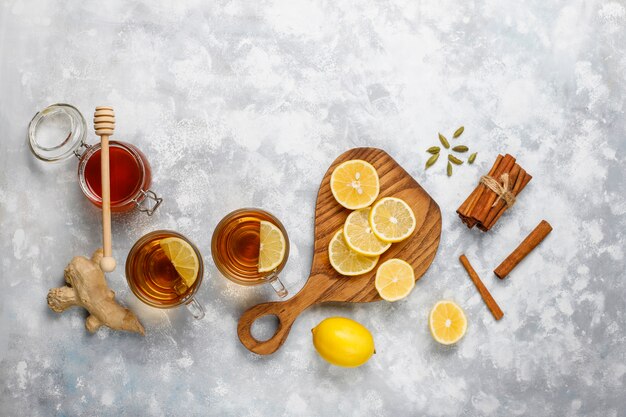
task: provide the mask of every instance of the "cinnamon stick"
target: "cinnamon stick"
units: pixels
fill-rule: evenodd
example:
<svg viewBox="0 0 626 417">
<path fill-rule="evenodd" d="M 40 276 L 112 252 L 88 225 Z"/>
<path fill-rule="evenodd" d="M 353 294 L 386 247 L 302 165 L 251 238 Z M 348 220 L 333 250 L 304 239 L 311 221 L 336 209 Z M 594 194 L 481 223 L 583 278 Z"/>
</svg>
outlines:
<svg viewBox="0 0 626 417">
<path fill-rule="evenodd" d="M 483 183 L 479 183 L 479 191 L 473 203 L 469 209 L 469 217 L 470 217 L 477 221 L 475 214 L 481 211 L 483 205 L 487 195 L 491 192 Z M 497 166 L 494 163 L 494 168 L 487 174 L 492 177 L 497 176 L 499 172 L 501 172 L 510 161 L 512 157 L 508 154 L 502 158 Z"/>
<path fill-rule="evenodd" d="M 479 184 L 457 210 L 457 212 L 461 218 L 464 223 L 470 228 L 474 227 L 475 220 L 471 219 L 471 211 L 478 198 L 480 197 L 480 193 L 486 188 L 483 184 Z M 488 175 L 492 175 L 498 167 L 503 157 L 502 155 L 498 155 L 495 161 L 488 174 Z"/>
<path fill-rule="evenodd" d="M 503 316 L 503 312 L 502 311 L 485 286 L 465 255 L 463 253 L 459 259 L 461 263 L 467 272 L 474 284 L 478 290 L 485 303 L 489 309 L 496 320 L 500 320 Z"/>
<path fill-rule="evenodd" d="M 525 172 L 522 168 L 523 176 L 521 171 L 519 175 L 518 174 L 518 179 L 516 183 L 512 192 L 516 197 L 520 193 L 532 178 L 532 176 Z M 497 221 L 500 217 L 506 210 L 508 208 L 504 202 L 493 219 L 486 219 L 486 229 L 489 230 Z"/>
<path fill-rule="evenodd" d="M 473 216 L 479 223 L 483 223 L 488 213 L 496 199 L 498 197 L 493 191 L 489 190 L 489 192 L 483 194 L 483 198 L 481 199 L 481 203 L 478 207 L 476 211 L 473 212 Z M 498 169 L 493 177 L 498 181 L 502 181 L 500 179 L 503 174 L 508 174 L 511 170 L 515 164 L 515 158 L 508 154 L 504 158 L 502 166 L 500 169 Z"/>
<path fill-rule="evenodd" d="M 492 205 L 486 215 L 484 219 L 481 223 L 488 229 L 488 225 L 495 217 L 498 213 L 506 204 L 505 199 L 497 199 Z M 521 180 L 520 172 L 526 172 L 517 164 L 515 164 L 509 173 L 509 181 L 511 185 L 511 191 L 515 196 L 515 186 L 518 185 L 518 189 L 522 181 Z"/>
<path fill-rule="evenodd" d="M 503 156 L 499 154 L 487 176 L 500 183 L 500 190 L 496 190 L 493 185 L 487 186 L 481 180 L 468 197 L 456 211 L 464 224 L 471 228 L 476 226 L 481 230 L 486 232 L 491 229 L 504 212 L 514 203 L 514 199 L 524 188 L 532 178 L 523 168 L 516 163 L 516 159 L 512 156 L 508 154 Z M 503 173 L 509 176 L 506 189 L 502 180 Z M 506 192 L 507 196 L 501 197 Z"/>
<path fill-rule="evenodd" d="M 494 271 L 494 274 L 503 280 L 511 271 L 517 265 L 552 231 L 552 227 L 546 220 L 542 220 L 535 228 L 520 244 Z"/>
</svg>

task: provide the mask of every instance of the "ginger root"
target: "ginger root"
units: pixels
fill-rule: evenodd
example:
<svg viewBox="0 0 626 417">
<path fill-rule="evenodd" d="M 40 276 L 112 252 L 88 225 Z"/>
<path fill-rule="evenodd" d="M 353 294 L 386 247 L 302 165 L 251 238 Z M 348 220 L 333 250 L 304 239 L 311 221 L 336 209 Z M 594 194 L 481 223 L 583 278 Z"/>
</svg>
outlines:
<svg viewBox="0 0 626 417">
<path fill-rule="evenodd" d="M 89 332 L 94 333 L 103 325 L 115 330 L 121 330 L 139 333 L 144 336 L 144 329 L 134 313 L 118 304 L 114 299 L 115 295 L 113 291 L 108 288 L 104 273 L 99 266 L 103 253 L 102 249 L 98 249 L 93 254 L 90 260 L 82 256 L 74 257 L 65 269 L 64 274 L 67 286 L 52 289 L 48 292 L 47 301 L 50 308 L 54 311 L 59 313 L 73 306 L 82 306 L 91 314 L 86 318 L 85 326 Z"/>
</svg>

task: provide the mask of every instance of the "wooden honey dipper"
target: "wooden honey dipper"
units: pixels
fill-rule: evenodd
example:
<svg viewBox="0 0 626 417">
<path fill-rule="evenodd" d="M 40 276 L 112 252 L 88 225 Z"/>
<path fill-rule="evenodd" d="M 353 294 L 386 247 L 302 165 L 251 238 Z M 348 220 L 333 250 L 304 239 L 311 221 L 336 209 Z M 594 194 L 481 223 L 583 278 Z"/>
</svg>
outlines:
<svg viewBox="0 0 626 417">
<path fill-rule="evenodd" d="M 97 106 L 94 115 L 94 128 L 96 133 L 101 139 L 101 177 L 102 199 L 102 216 L 103 238 L 103 251 L 104 255 L 100 262 L 100 268 L 105 272 L 112 272 L 116 266 L 116 262 L 112 255 L 111 224 L 110 191 L 110 172 L 109 149 L 109 137 L 113 134 L 115 126 L 115 119 L 113 107 L 103 106 Z"/>
</svg>

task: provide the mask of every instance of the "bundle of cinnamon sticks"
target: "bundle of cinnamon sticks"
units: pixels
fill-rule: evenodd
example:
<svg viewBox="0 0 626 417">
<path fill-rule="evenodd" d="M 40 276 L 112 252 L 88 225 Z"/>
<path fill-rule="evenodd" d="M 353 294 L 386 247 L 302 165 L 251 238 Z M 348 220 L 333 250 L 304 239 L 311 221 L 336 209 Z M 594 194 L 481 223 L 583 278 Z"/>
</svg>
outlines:
<svg viewBox="0 0 626 417">
<path fill-rule="evenodd" d="M 513 205 L 517 196 L 533 177 L 516 163 L 516 159 L 509 154 L 499 155 L 488 174 L 483 176 L 475 189 L 456 211 L 464 223 L 470 228 L 476 226 L 483 231 L 489 231 L 508 207 Z"/>
</svg>

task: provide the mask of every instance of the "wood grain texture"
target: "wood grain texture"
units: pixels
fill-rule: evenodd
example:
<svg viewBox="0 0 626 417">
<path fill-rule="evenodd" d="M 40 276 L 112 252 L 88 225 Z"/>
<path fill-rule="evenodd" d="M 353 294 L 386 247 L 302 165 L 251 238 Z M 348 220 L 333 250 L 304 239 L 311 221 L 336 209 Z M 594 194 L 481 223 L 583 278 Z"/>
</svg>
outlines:
<svg viewBox="0 0 626 417">
<path fill-rule="evenodd" d="M 402 258 L 414 267 L 416 281 L 424 274 L 434 259 L 439 244 L 441 231 L 441 213 L 438 205 L 414 179 L 383 150 L 372 148 L 355 148 L 344 153 L 334 161 L 324 176 L 318 194 L 315 213 L 314 252 L 310 276 L 304 287 L 290 300 L 258 304 L 244 312 L 238 323 L 238 335 L 242 344 L 251 351 L 263 355 L 273 353 L 284 343 L 295 320 L 302 311 L 315 304 L 329 302 L 371 302 L 381 300 L 374 286 L 376 269 L 368 273 L 354 277 L 348 277 L 338 274 L 330 264 L 328 256 L 328 245 L 333 235 L 343 224 L 350 211 L 337 203 L 332 194 L 329 183 L 332 172 L 336 166 L 348 160 L 361 159 L 371 163 L 377 170 L 380 180 L 380 198 L 390 196 L 402 198 L 410 205 L 414 212 L 417 222 L 416 230 L 409 238 L 402 242 L 393 244 L 391 248 L 381 256 L 379 264 L 390 258 Z M 266 315 L 277 315 L 279 322 L 276 333 L 267 341 L 258 341 L 251 334 L 251 326 L 254 321 Z"/>
</svg>

